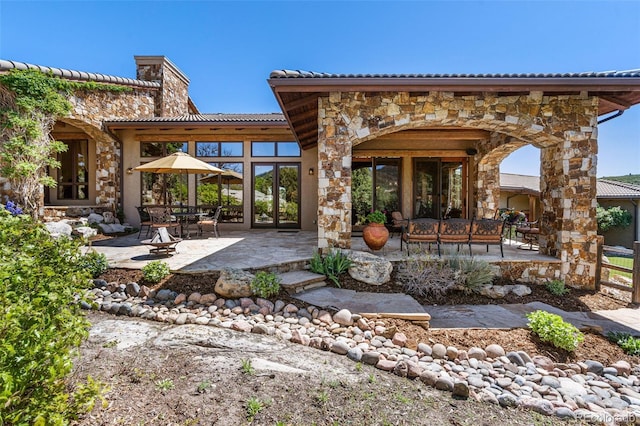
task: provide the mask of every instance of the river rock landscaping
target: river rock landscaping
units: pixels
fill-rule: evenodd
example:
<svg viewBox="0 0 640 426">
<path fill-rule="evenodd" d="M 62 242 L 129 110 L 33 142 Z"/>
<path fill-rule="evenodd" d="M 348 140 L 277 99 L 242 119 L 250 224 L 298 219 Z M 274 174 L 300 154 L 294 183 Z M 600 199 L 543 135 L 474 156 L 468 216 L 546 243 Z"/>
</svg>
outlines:
<svg viewBox="0 0 640 426">
<path fill-rule="evenodd" d="M 631 423 L 640 418 L 640 369 L 637 358 L 626 356 L 620 351 L 612 353 L 619 356 L 604 363 L 594 359 L 565 359 L 560 361 L 544 354 L 512 349 L 488 340 L 484 345 L 457 347 L 448 343 L 443 337 L 450 333 L 456 336 L 456 331 L 431 333 L 418 326 L 401 321 L 366 318 L 346 310 L 332 312 L 313 306 L 305 306 L 280 298 L 274 300 L 246 297 L 235 299 L 221 298 L 213 292 L 186 291 L 180 293 L 168 288 L 150 288 L 133 281 L 123 283 L 96 278 L 91 294 L 95 305 L 85 305 L 86 310 L 93 308 L 116 315 L 123 315 L 174 324 L 193 324 L 215 326 L 242 332 L 266 335 L 345 356 L 354 361 L 409 379 L 418 380 L 427 386 L 449 392 L 456 398 L 470 398 L 505 407 L 521 407 L 546 415 L 589 422 L 612 422 Z M 514 341 L 527 330 L 510 330 L 505 332 Z M 585 344 L 604 337 L 587 334 Z M 215 281 L 213 276 L 207 278 L 208 288 L 213 289 Z"/>
</svg>

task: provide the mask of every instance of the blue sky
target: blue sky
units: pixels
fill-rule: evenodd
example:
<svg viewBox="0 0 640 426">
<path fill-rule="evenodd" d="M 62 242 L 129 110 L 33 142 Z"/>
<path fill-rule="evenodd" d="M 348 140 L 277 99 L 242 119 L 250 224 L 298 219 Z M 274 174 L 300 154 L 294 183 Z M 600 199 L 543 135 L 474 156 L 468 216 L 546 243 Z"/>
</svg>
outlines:
<svg viewBox="0 0 640 426">
<path fill-rule="evenodd" d="M 202 112 L 277 112 L 279 108 L 266 80 L 273 69 L 298 69 L 337 73 L 480 73 L 577 72 L 640 69 L 640 1 L 504 1 L 397 2 L 377 1 L 224 2 L 220 1 L 22 1 L 0 0 L 0 58 L 57 67 L 135 78 L 134 55 L 165 55 L 191 79 L 190 95 Z M 640 109 L 639 105 L 599 127 L 598 176 L 640 173 Z M 501 168 L 504 173 L 539 174 L 539 158 L 536 148 L 523 148 L 506 159 Z"/>
</svg>

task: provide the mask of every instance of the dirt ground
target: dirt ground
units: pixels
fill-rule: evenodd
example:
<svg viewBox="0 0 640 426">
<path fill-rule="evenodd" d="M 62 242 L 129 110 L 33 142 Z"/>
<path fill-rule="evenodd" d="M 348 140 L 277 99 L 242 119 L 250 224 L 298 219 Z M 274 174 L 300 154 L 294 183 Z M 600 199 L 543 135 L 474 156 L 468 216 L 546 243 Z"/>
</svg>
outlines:
<svg viewBox="0 0 640 426">
<path fill-rule="evenodd" d="M 273 425 L 410 425 L 443 424 L 457 425 L 522 424 L 573 424 L 532 413 L 496 407 L 489 404 L 451 399 L 451 395 L 428 388 L 419 382 L 402 379 L 336 355 L 283 342 L 293 353 L 283 358 L 289 360 L 302 351 L 311 351 L 321 357 L 325 369 L 314 366 L 310 372 L 294 375 L 273 370 L 247 374 L 241 366 L 255 355 L 266 356 L 264 351 L 252 352 L 219 348 L 215 354 L 204 355 L 200 346 L 157 348 L 151 343 L 118 350 L 116 337 L 113 342 L 88 341 L 83 346 L 75 368 L 75 377 L 81 379 L 88 374 L 108 384 L 111 389 L 106 395 L 107 407 L 81 419 L 79 425 L 137 424 L 142 425 L 236 425 L 240 424 Z M 560 363 L 592 359 L 607 364 L 623 358 L 636 365 L 640 358 L 625 355 L 621 349 L 600 335 L 587 333 L 584 341 L 573 355 L 540 341 L 527 330 L 427 330 L 402 320 L 387 320 L 387 325 L 405 333 L 414 347 L 420 342 L 452 345 L 460 349 L 497 343 L 508 351 L 523 350 L 532 355 L 545 355 Z M 573 290 L 566 296 L 554 297 L 541 287 L 534 287 L 532 295 L 522 298 L 497 301 L 476 295 L 452 294 L 447 303 L 522 303 L 538 300 L 566 310 L 590 310 L 613 309 L 628 306 L 628 301 L 615 299 L 604 294 Z M 195 291 L 211 293 L 218 275 L 188 275 L 174 274 L 152 288 L 167 288 L 188 294 Z M 140 271 L 112 269 L 100 278 L 121 283 L 132 281 L 144 284 Z M 401 291 L 400 284 L 394 281 L 382 287 L 369 287 L 344 276 L 340 280 L 342 287 L 362 291 Z M 98 322 L 115 317 L 92 312 L 90 319 Z M 327 371 L 341 371 L 338 365 L 350 372 L 329 376 Z M 276 297 L 301 304 L 282 293 Z M 119 322 L 140 322 L 134 319 L 118 317 Z M 251 407 L 259 411 L 253 418 L 249 414 Z M 420 300 L 424 305 L 434 301 Z"/>
<path fill-rule="evenodd" d="M 576 425 L 580 422 L 568 422 L 527 411 L 478 402 L 472 398 L 465 400 L 454 399 L 451 394 L 428 387 L 417 380 L 409 380 L 352 361 L 343 356 L 248 333 L 240 333 L 214 327 L 169 325 L 94 312 L 87 315 L 97 332 L 82 345 L 79 358 L 75 362 L 73 381 L 85 379 L 88 375 L 108 385 L 104 405 L 83 416 L 74 424 L 79 426 L 114 425 L 218 425 L 225 426 L 248 425 L 451 425 Z M 136 345 L 120 347 L 128 339 L 136 340 Z"/>
</svg>

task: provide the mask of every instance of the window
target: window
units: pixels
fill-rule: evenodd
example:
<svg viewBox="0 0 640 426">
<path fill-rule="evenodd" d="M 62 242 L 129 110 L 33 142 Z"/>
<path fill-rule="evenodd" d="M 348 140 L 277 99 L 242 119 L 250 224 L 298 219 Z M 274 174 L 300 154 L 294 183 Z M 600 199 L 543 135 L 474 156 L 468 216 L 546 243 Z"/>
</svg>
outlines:
<svg viewBox="0 0 640 426">
<path fill-rule="evenodd" d="M 58 184 L 57 189 L 58 193 L 57 198 L 61 200 L 86 200 L 89 196 L 88 150 L 88 140 L 69 140 L 64 142 L 68 147 L 67 151 L 58 154 L 58 159 L 61 165 L 58 171 Z"/>
<path fill-rule="evenodd" d="M 221 222 L 243 222 L 244 186 L 243 163 L 208 163 L 225 171 L 221 174 L 201 175 L 196 175 L 196 180 L 197 206 L 205 210 L 214 208 L 219 205 L 223 206 L 220 219 Z"/>
<path fill-rule="evenodd" d="M 196 157 L 243 157 L 243 142 L 196 142 Z"/>
<path fill-rule="evenodd" d="M 252 142 L 252 157 L 301 157 L 300 146 L 295 142 Z"/>
<path fill-rule="evenodd" d="M 141 142 L 141 157 L 162 157 L 179 151 L 183 152 L 187 152 L 187 142 Z"/>
<path fill-rule="evenodd" d="M 187 175 L 171 174 L 142 173 L 142 205 L 172 205 L 187 204 L 188 194 L 188 180 Z M 178 152 L 187 152 L 187 142 L 141 142 L 141 157 L 150 160 L 154 157 L 159 158 Z"/>
</svg>

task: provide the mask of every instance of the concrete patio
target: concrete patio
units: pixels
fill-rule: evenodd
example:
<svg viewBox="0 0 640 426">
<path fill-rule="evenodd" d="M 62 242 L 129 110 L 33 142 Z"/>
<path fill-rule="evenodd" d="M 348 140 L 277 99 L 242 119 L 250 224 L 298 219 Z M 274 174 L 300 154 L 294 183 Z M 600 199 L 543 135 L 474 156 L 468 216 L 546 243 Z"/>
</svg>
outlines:
<svg viewBox="0 0 640 426">
<path fill-rule="evenodd" d="M 151 261 L 160 259 L 168 263 L 172 271 L 191 273 L 218 271 L 226 267 L 245 269 L 256 268 L 266 268 L 306 262 L 312 257 L 317 245 L 317 233 L 312 231 L 266 230 L 253 230 L 247 231 L 223 231 L 219 239 L 209 235 L 182 240 L 176 247 L 176 252 L 169 257 L 149 254 L 149 247 L 142 244 L 136 234 L 114 237 L 110 239 L 95 242 L 91 245 L 97 252 L 106 254 L 110 267 L 139 269 Z M 500 255 L 499 246 L 489 246 L 488 254 L 484 245 L 472 245 L 473 256 L 478 256 L 490 262 L 505 261 L 517 262 L 535 260 L 549 262 L 560 262 L 556 258 L 540 255 L 537 251 L 518 248 L 520 243 L 507 241 L 504 245 L 504 259 Z M 384 248 L 374 254 L 384 257 L 393 262 L 408 258 L 406 251 L 400 252 L 400 238 L 396 235 L 389 239 Z M 360 236 L 354 235 L 352 239 L 352 250 L 371 252 Z M 412 253 L 423 253 L 415 245 L 412 249 Z M 461 247 L 462 253 L 467 255 L 469 247 Z M 437 256 L 436 246 L 432 246 L 431 254 Z"/>
</svg>

